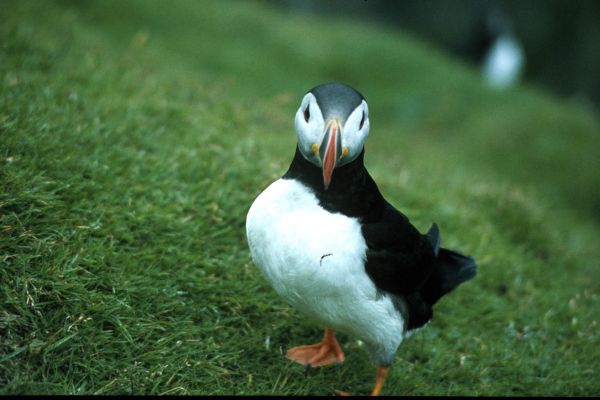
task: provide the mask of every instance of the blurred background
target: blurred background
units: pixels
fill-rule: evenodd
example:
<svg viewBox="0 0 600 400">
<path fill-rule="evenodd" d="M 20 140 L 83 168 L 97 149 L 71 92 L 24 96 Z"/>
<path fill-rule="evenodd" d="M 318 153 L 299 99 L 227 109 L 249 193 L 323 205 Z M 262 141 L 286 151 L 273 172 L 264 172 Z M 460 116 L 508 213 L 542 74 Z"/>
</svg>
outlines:
<svg viewBox="0 0 600 400">
<path fill-rule="evenodd" d="M 1 0 L 0 9 L 0 299 L 0 394 L 330 394 L 337 388 L 358 394 L 371 390 L 373 370 L 365 354 L 348 338 L 340 339 L 350 358 L 342 367 L 305 376 L 304 370 L 281 360 L 286 346 L 312 342 L 321 332 L 282 303 L 251 262 L 245 235 L 245 217 L 257 194 L 287 171 L 296 143 L 293 119 L 305 91 L 323 82 L 339 81 L 357 88 L 368 100 L 371 125 L 364 162 L 383 194 L 423 232 L 434 220 L 442 228 L 444 245 L 473 255 L 481 268 L 478 277 L 442 302 L 431 326 L 403 344 L 383 393 L 410 395 L 572 395 L 598 395 L 600 280 L 600 224 L 599 1 L 339 0 L 177 0 Z"/>
<path fill-rule="evenodd" d="M 337 18 L 350 17 L 388 25 L 423 40 L 480 69 L 492 86 L 503 87 L 516 84 L 521 80 L 541 85 L 555 94 L 573 99 L 584 107 L 593 107 L 597 112 L 600 107 L 600 2 L 592 0 L 567 1 L 563 0 L 532 0 L 528 1 L 510 0 L 406 0 L 402 1 L 386 0 L 274 0 L 266 3 L 275 3 L 282 9 L 290 13 L 323 14 Z"/>
</svg>

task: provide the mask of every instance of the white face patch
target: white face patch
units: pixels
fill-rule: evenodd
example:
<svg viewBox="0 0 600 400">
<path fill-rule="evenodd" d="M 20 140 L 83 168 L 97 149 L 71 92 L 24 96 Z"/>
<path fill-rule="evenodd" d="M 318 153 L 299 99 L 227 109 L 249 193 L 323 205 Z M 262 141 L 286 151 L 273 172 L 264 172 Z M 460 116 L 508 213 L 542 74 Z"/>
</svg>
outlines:
<svg viewBox="0 0 600 400">
<path fill-rule="evenodd" d="M 370 127 L 367 102 L 363 100 L 361 104 L 352 112 L 345 122 L 342 131 L 342 146 L 348 149 L 348 153 L 338 164 L 338 166 L 346 164 L 354 160 L 362 151 L 366 139 L 368 135 Z"/>
<path fill-rule="evenodd" d="M 322 161 L 318 154 L 318 150 L 323 139 L 326 121 L 324 119 L 322 112 L 316 99 L 312 93 L 308 93 L 304 97 L 298 110 L 295 117 L 295 126 L 298 139 L 299 148 L 303 156 L 309 161 L 318 167 L 322 167 Z M 369 117 L 369 112 L 367 103 L 363 100 L 353 111 L 343 123 L 341 131 L 341 144 L 344 155 L 337 165 L 338 166 L 346 164 L 354 160 L 361 153 L 370 128 Z"/>
<path fill-rule="evenodd" d="M 298 139 L 298 144 L 301 152 L 305 158 L 321 168 L 321 160 L 313 150 L 313 145 L 319 146 L 321 142 L 323 135 L 325 123 L 322 113 L 314 95 L 308 92 L 304 97 L 295 117 L 295 126 Z"/>
</svg>

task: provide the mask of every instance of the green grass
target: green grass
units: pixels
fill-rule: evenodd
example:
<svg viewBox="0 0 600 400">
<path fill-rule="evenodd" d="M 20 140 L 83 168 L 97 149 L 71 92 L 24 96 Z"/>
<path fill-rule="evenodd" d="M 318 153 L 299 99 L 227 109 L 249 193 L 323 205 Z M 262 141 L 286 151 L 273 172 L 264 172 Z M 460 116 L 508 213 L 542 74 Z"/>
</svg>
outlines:
<svg viewBox="0 0 600 400">
<path fill-rule="evenodd" d="M 286 170 L 294 150 L 293 115 L 304 91 L 321 82 L 339 80 L 357 87 L 369 100 L 372 128 L 365 161 L 386 196 L 422 230 L 433 220 L 441 226 L 444 244 L 474 255 L 479 264 L 479 276 L 439 302 L 431 325 L 402 343 L 383 393 L 410 395 L 599 395 L 600 382 L 596 379 L 600 345 L 597 323 L 600 291 L 599 255 L 600 127 L 597 117 L 528 85 L 498 94 L 484 86 L 475 71 L 406 35 L 362 22 L 282 14 L 260 2 L 12 1 L 4 4 L 0 39 L 0 394 L 331 394 L 336 388 L 363 395 L 373 387 L 374 367 L 352 337 L 340 336 L 348 360 L 342 366 L 313 371 L 306 378 L 302 367 L 287 361 L 281 353 L 289 346 L 317 341 L 322 333 L 277 297 L 251 262 L 245 238 L 245 215 L 256 195 Z"/>
</svg>

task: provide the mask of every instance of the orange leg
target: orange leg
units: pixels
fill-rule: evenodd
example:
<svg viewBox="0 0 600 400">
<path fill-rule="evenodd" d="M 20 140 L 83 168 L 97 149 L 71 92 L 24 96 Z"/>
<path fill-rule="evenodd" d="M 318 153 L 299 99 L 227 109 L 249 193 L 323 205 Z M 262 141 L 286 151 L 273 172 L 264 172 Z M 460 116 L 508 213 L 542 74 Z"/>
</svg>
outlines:
<svg viewBox="0 0 600 400">
<path fill-rule="evenodd" d="M 295 347 L 288 350 L 286 356 L 289 359 L 298 363 L 312 367 L 324 366 L 336 363 L 340 363 L 345 360 L 345 356 L 335 337 L 333 329 L 327 328 L 323 339 L 319 344 L 301 346 Z"/>
<path fill-rule="evenodd" d="M 376 375 L 376 380 L 375 385 L 371 394 L 371 396 L 379 396 L 384 383 L 388 375 L 389 367 L 388 367 L 381 366 L 377 368 Z"/>
<path fill-rule="evenodd" d="M 376 375 L 376 380 L 375 385 L 371 394 L 371 396 L 378 396 L 381 394 L 381 390 L 386 379 L 388 375 L 389 367 L 381 366 L 377 368 Z M 340 396 L 349 396 L 349 393 L 342 391 L 336 391 L 336 394 Z"/>
</svg>

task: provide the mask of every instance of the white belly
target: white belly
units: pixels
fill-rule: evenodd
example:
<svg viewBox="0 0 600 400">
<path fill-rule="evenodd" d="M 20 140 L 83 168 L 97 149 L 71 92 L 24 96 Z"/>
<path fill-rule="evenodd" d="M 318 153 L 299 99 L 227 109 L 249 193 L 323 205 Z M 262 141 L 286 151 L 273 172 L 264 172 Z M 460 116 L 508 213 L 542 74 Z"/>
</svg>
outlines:
<svg viewBox="0 0 600 400">
<path fill-rule="evenodd" d="M 289 303 L 321 324 L 356 336 L 381 351 L 394 353 L 402 338 L 404 320 L 387 296 L 381 296 L 373 283 L 366 274 L 364 267 L 367 247 L 362 235 L 359 221 L 339 213 L 330 213 L 319 206 L 317 197 L 305 186 L 298 181 L 281 179 L 270 185 L 253 203 L 248 213 L 246 225 L 248 241 L 253 260 L 279 295 Z"/>
</svg>

